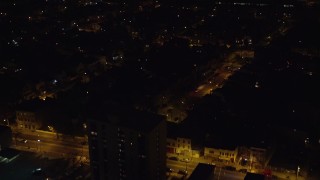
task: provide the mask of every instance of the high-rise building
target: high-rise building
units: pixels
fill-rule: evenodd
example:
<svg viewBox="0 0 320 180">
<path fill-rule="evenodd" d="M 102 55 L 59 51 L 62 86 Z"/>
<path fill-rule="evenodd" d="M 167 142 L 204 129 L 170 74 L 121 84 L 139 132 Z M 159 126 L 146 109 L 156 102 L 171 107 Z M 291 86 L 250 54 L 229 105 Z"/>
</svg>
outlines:
<svg viewBox="0 0 320 180">
<path fill-rule="evenodd" d="M 120 113 L 112 113 L 104 112 L 91 114 L 88 123 L 88 136 L 90 160 L 92 179 L 96 180 L 117 179 L 117 180 L 124 179 L 137 179 L 141 180 L 145 179 L 160 180 L 165 179 L 166 165 L 166 121 L 160 116 L 152 114 L 134 111 Z"/>
</svg>

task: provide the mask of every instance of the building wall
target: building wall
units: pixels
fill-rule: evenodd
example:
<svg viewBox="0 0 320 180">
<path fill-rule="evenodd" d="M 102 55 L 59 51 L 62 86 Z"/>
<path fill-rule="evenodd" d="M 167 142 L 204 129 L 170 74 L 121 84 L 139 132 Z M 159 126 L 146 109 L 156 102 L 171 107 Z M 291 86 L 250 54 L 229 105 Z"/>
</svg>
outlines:
<svg viewBox="0 0 320 180">
<path fill-rule="evenodd" d="M 41 127 L 41 123 L 36 119 L 35 113 L 31 112 L 23 111 L 17 111 L 16 114 L 16 121 L 19 129 L 25 129 L 34 131 L 35 130 L 39 129 Z"/>
<path fill-rule="evenodd" d="M 197 158 L 199 158 L 201 154 L 201 150 L 199 150 L 193 149 L 192 152 L 192 157 Z"/>
<path fill-rule="evenodd" d="M 167 153 L 180 155 L 184 156 L 188 157 L 187 156 L 191 157 L 198 158 L 202 155 L 203 155 L 203 148 L 202 150 L 196 149 L 192 149 L 192 143 L 191 139 L 187 138 L 180 138 L 180 137 L 175 139 L 171 138 L 167 138 Z"/>
<path fill-rule="evenodd" d="M 191 155 L 192 151 L 191 144 L 191 139 L 185 138 L 177 138 L 177 150 L 176 148 L 177 153 L 184 155 Z"/>
<path fill-rule="evenodd" d="M 166 122 L 164 121 L 158 125 L 147 137 L 148 141 L 147 149 L 148 155 L 147 153 L 148 159 L 147 157 L 148 163 L 148 167 L 150 171 L 149 179 L 159 180 L 166 179 L 165 175 L 166 173 Z"/>
<path fill-rule="evenodd" d="M 266 160 L 266 149 L 260 148 L 251 147 L 250 150 L 250 158 L 252 165 L 258 168 L 258 167 L 261 168 L 264 164 Z"/>
<path fill-rule="evenodd" d="M 140 132 L 132 129 L 114 126 L 109 124 L 92 121 L 89 123 L 88 130 L 89 150 L 92 175 L 93 179 L 97 180 L 114 179 L 158 179 L 160 180 L 165 179 L 166 157 L 166 126 L 165 121 L 163 121 L 149 133 Z"/>
<path fill-rule="evenodd" d="M 176 138 L 178 139 L 167 138 L 167 152 L 169 153 L 173 153 L 182 155 L 191 156 L 192 154 L 192 150 L 191 139 L 185 138 Z"/>
<path fill-rule="evenodd" d="M 234 163 L 238 153 L 237 148 L 233 150 L 222 149 L 214 148 L 205 147 L 204 152 L 204 156 L 206 157 L 210 157 L 216 159 L 230 161 Z"/>
<path fill-rule="evenodd" d="M 166 144 L 167 148 L 167 153 L 175 154 L 176 152 L 176 139 L 167 138 L 167 146 Z"/>
</svg>

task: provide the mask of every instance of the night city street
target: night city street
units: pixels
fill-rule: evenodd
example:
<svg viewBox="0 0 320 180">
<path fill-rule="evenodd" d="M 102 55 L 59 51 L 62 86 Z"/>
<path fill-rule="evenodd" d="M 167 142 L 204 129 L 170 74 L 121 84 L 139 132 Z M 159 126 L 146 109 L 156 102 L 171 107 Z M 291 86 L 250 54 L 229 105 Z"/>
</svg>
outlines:
<svg viewBox="0 0 320 180">
<path fill-rule="evenodd" d="M 109 179 L 114 180 L 128 179 L 133 180 L 257 180 L 320 180 L 320 67 L 320 0 L 118 0 L 0 0 L 0 180 L 78 180 L 82 179 L 101 180 Z"/>
</svg>

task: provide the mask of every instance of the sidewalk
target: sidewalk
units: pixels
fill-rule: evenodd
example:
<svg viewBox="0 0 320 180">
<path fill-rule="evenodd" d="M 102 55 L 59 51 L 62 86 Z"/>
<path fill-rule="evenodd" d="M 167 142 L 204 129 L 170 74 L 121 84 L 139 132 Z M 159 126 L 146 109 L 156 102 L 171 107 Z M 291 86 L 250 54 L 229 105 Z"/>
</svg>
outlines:
<svg viewBox="0 0 320 180">
<path fill-rule="evenodd" d="M 247 166 L 243 166 L 239 164 L 228 162 L 230 163 L 214 161 L 210 158 L 205 158 L 204 156 L 200 156 L 199 158 L 190 157 L 192 162 L 193 161 L 198 163 L 211 164 L 212 164 L 218 167 L 222 167 L 229 166 L 235 167 L 238 172 L 241 169 L 246 169 L 248 173 L 249 172 L 263 174 L 263 171 L 264 173 L 265 169 L 257 169 L 254 167 Z M 285 180 L 305 180 L 307 179 L 301 176 L 297 176 L 299 177 L 297 178 L 295 173 L 290 173 L 282 172 L 272 171 L 272 175 L 276 176 L 280 179 Z M 180 156 L 176 154 L 172 154 L 168 153 L 167 155 L 168 157 L 172 157 L 185 158 L 185 156 Z"/>
</svg>

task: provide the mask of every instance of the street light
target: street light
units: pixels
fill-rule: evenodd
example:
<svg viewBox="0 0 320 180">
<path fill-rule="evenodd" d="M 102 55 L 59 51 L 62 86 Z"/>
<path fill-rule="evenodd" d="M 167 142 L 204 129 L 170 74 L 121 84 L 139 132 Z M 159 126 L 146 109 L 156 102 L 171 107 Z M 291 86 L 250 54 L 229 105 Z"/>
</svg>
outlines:
<svg viewBox="0 0 320 180">
<path fill-rule="evenodd" d="M 300 171 L 300 167 L 298 165 L 297 169 L 296 178 L 298 180 L 298 176 Z"/>
<path fill-rule="evenodd" d="M 54 132 L 54 130 L 53 126 L 47 126 L 50 131 L 53 132 Z"/>
<path fill-rule="evenodd" d="M 40 140 L 39 139 L 37 140 L 38 144 L 39 151 L 41 151 L 40 144 Z"/>
<path fill-rule="evenodd" d="M 7 126 L 10 126 L 9 121 L 10 120 L 5 119 L 2 121 L 7 122 Z"/>
</svg>

